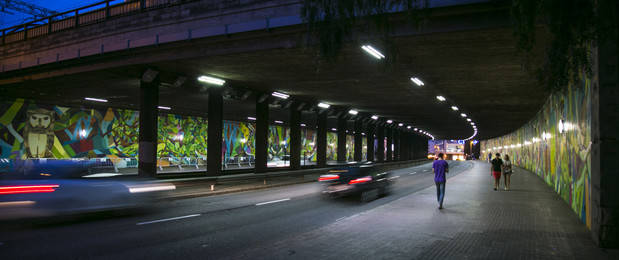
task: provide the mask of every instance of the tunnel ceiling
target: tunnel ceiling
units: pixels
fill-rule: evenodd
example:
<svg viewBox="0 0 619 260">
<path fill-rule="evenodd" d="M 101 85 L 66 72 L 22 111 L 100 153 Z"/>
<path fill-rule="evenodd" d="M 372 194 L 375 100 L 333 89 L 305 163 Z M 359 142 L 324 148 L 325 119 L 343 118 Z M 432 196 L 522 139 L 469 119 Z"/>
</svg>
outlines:
<svg viewBox="0 0 619 260">
<path fill-rule="evenodd" d="M 394 39 L 399 48 L 396 63 L 388 66 L 368 55 L 358 45 L 346 45 L 335 63 L 329 63 L 316 59 L 314 49 L 295 47 L 237 52 L 233 54 L 202 56 L 90 71 L 38 80 L 30 80 L 2 86 L 1 93 L 4 97 L 19 97 L 32 98 L 52 103 L 83 104 L 85 96 L 108 98 L 113 106 L 137 109 L 139 102 L 139 74 L 147 66 L 156 68 L 163 72 L 161 80 L 167 83 L 160 88 L 160 104 L 173 107 L 173 113 L 201 115 L 207 112 L 208 94 L 204 87 L 196 85 L 195 77 L 205 74 L 216 75 L 229 81 L 231 86 L 252 91 L 251 96 L 245 100 L 227 99 L 224 108 L 224 116 L 229 119 L 240 120 L 254 115 L 256 91 L 281 91 L 305 101 L 321 101 L 329 103 L 340 109 L 354 108 L 367 115 L 376 115 L 426 130 L 438 138 L 463 139 L 472 135 L 473 129 L 459 114 L 464 111 L 477 125 L 479 130 L 478 139 L 496 137 L 513 131 L 528 121 L 540 108 L 548 94 L 523 67 L 522 57 L 517 54 L 511 28 L 497 28 L 481 30 L 436 33 L 398 37 Z M 272 119 L 287 121 L 288 113 L 274 104 L 271 114 Z M 171 84 L 180 76 L 187 77 L 186 83 L 178 87 Z M 426 86 L 418 87 L 409 80 L 414 76 L 423 80 Z M 316 118 L 306 113 L 303 119 L 312 124 Z M 439 102 L 436 98 L 437 94 L 446 97 L 447 101 Z M 461 110 L 455 113 L 449 108 L 454 104 Z"/>
</svg>

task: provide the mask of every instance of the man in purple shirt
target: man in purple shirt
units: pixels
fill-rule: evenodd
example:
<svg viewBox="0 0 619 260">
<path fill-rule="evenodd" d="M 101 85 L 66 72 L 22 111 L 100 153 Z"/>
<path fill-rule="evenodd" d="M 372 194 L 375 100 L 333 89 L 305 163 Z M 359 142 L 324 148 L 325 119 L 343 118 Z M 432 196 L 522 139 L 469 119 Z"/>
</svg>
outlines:
<svg viewBox="0 0 619 260">
<path fill-rule="evenodd" d="M 439 205 L 439 209 L 443 209 L 443 201 L 445 193 L 446 176 L 445 175 L 449 170 L 448 164 L 443 158 L 444 154 L 439 152 L 438 159 L 433 162 L 433 171 L 435 175 L 434 179 L 437 189 L 437 198 Z"/>
</svg>

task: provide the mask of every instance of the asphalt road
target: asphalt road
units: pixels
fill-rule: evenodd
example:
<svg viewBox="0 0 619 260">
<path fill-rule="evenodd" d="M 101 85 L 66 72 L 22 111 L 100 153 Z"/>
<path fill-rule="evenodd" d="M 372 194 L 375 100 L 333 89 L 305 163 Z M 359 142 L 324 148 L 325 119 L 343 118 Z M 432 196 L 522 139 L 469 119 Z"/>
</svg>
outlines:
<svg viewBox="0 0 619 260">
<path fill-rule="evenodd" d="M 127 215 L 86 217 L 51 223 L 7 226 L 1 226 L 0 237 L 0 259 L 189 259 L 270 259 L 268 255 L 251 255 L 247 253 L 276 241 L 282 241 L 351 217 L 434 185 L 431 163 L 392 171 L 394 183 L 391 195 L 363 204 L 357 198 L 325 199 L 319 195 L 319 183 L 307 183 L 262 190 L 162 202 L 145 212 Z M 450 162 L 450 171 L 448 178 L 470 169 L 474 165 L 470 162 Z M 362 242 L 346 241 L 330 241 L 326 243 L 340 243 L 344 247 L 366 250 Z M 290 257 L 294 259 L 294 251 L 290 251 Z"/>
</svg>

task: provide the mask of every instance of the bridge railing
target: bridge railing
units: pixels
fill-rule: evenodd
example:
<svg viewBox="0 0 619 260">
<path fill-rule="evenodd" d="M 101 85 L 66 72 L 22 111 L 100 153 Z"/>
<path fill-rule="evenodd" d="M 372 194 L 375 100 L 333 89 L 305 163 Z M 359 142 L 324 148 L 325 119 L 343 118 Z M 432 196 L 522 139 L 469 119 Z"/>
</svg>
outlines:
<svg viewBox="0 0 619 260">
<path fill-rule="evenodd" d="M 190 2 L 201 1 L 199 0 L 138 0 L 122 2 L 118 0 L 107 0 L 74 9 L 31 21 L 27 23 L 14 26 L 8 28 L 0 29 L 0 44 L 6 44 L 25 40 L 83 26 L 90 24 L 102 22 L 110 18 L 127 15 L 153 9 L 169 7 L 170 6 Z M 211 7 L 215 6 L 220 7 L 231 7 L 255 1 L 249 0 L 216 0 L 214 1 L 207 1 L 207 5 Z"/>
</svg>

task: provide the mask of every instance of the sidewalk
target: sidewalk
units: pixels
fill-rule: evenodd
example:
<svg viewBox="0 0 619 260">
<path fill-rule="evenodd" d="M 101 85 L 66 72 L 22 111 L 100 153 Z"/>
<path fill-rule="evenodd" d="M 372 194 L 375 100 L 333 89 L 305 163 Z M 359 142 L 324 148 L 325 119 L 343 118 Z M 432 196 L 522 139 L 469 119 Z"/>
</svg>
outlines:
<svg viewBox="0 0 619 260">
<path fill-rule="evenodd" d="M 525 170 L 517 169 L 512 175 L 512 191 L 493 191 L 488 163 L 474 161 L 474 168 L 447 180 L 445 209 L 437 210 L 436 191 L 434 186 L 365 212 L 343 219 L 319 229 L 295 237 L 283 239 L 259 248 L 252 248 L 239 254 L 239 258 L 254 258 L 263 254 L 278 259 L 289 257 L 290 252 L 294 252 L 294 258 L 301 259 L 562 259 L 619 259 L 619 252 L 599 249 L 594 243 L 589 232 L 564 201 L 537 176 Z"/>
</svg>

